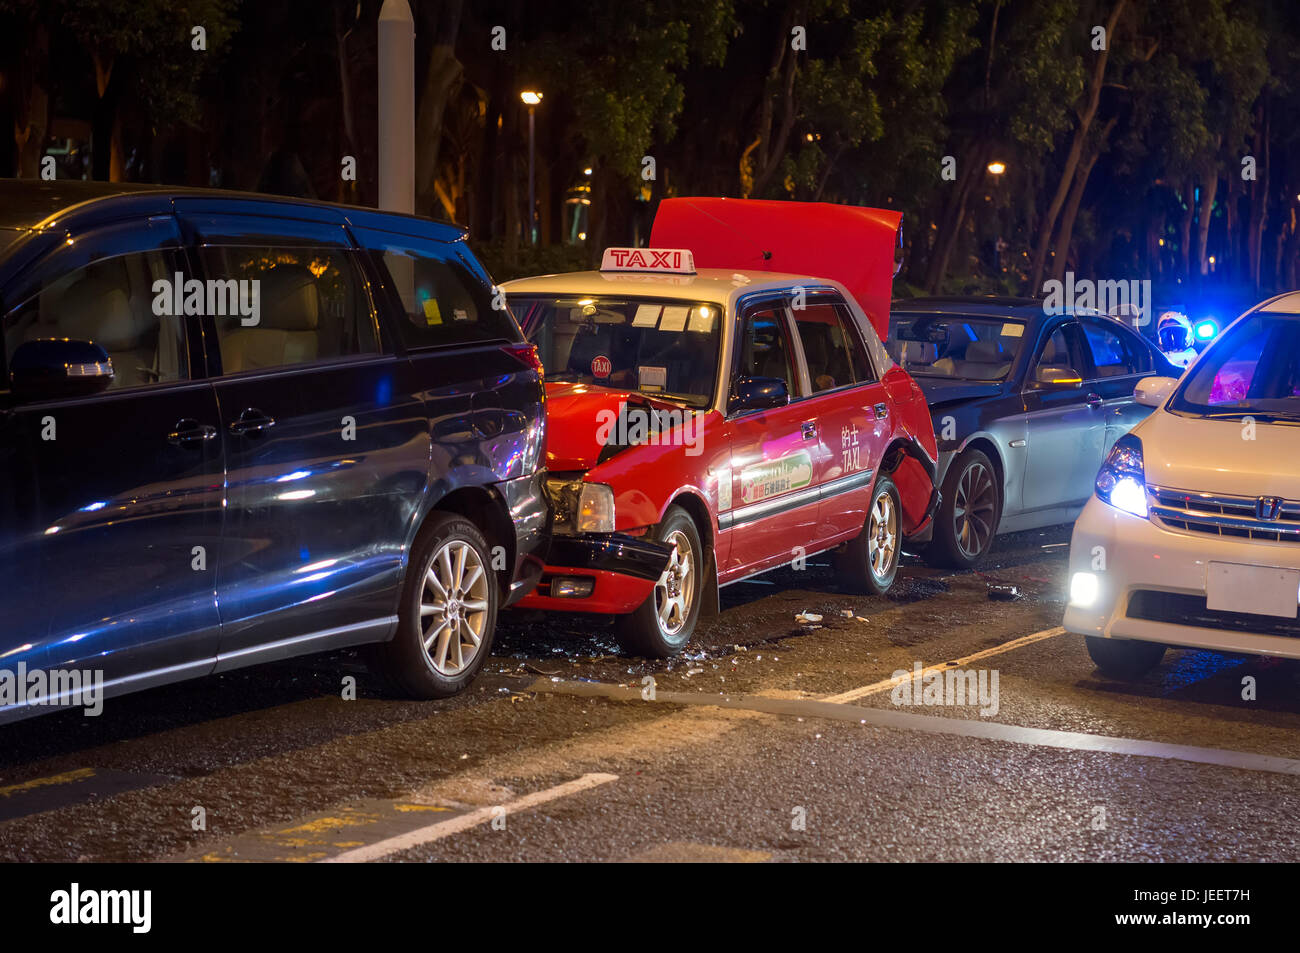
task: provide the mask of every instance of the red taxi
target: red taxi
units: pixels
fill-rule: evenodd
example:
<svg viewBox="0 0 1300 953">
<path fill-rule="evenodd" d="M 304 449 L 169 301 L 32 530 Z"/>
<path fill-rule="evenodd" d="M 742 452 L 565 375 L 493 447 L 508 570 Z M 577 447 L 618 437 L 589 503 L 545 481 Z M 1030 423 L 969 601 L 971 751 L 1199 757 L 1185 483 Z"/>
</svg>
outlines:
<svg viewBox="0 0 1300 953">
<path fill-rule="evenodd" d="M 600 271 L 525 278 L 504 284 L 509 303 L 546 367 L 548 492 L 554 510 L 552 546 L 541 583 L 519 606 L 618 615 L 620 642 L 631 654 L 674 655 L 687 643 L 702 612 L 716 611 L 719 587 L 833 549 L 839 576 L 857 591 L 883 594 L 894 580 L 904 539 L 926 527 L 939 498 L 934 486 L 936 443 L 926 398 L 911 377 L 891 361 L 874 326 L 887 322 L 897 214 L 834 206 L 735 201 L 699 216 L 701 199 L 662 202 L 652 242 L 678 222 L 700 248 L 607 249 Z M 795 243 L 782 253 L 729 239 L 727 217 L 755 213 L 767 220 L 802 215 L 809 221 L 844 225 L 843 216 L 857 211 L 876 214 L 850 223 L 848 234 L 862 239 L 852 249 Z M 832 271 L 838 256 L 851 259 L 859 297 L 835 280 L 769 270 L 786 261 Z M 706 253 L 717 267 L 704 267 L 695 254 Z M 873 301 L 874 314 L 865 313 L 858 297 Z"/>
</svg>

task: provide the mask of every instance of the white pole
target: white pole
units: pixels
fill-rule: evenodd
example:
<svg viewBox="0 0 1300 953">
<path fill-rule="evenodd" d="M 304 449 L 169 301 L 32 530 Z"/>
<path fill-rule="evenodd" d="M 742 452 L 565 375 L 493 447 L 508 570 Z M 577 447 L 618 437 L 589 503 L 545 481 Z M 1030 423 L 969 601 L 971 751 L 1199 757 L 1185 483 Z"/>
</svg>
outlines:
<svg viewBox="0 0 1300 953">
<path fill-rule="evenodd" d="M 407 0 L 384 0 L 378 22 L 378 117 L 379 205 L 381 209 L 407 213 L 415 212 L 415 81 L 414 20 Z"/>
</svg>

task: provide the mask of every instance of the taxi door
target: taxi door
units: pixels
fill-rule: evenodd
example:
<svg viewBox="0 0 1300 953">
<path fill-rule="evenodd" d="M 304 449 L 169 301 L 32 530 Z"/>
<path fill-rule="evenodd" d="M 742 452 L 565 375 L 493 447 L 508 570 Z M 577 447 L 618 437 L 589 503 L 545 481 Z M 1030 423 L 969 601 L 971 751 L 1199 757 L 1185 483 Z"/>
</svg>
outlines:
<svg viewBox="0 0 1300 953">
<path fill-rule="evenodd" d="M 816 421 L 827 459 L 821 482 L 818 518 L 815 535 L 819 540 L 842 539 L 861 531 L 867 519 L 874 476 L 889 441 L 893 425 L 887 391 L 872 367 L 850 309 L 838 294 L 809 295 L 805 306 L 792 309 L 798 342 L 807 372 L 811 395 L 803 400 L 807 417 Z"/>
<path fill-rule="evenodd" d="M 786 382 L 792 401 L 784 406 L 753 410 L 729 410 L 726 432 L 731 448 L 730 498 L 719 502 L 719 528 L 729 532 L 730 542 L 719 573 L 733 578 L 791 562 L 815 542 L 819 487 L 828 456 L 810 407 L 799 399 L 806 393 L 802 383 L 785 302 L 780 297 L 751 304 L 742 309 L 735 342 L 731 386 L 738 377 L 780 378 Z"/>
</svg>

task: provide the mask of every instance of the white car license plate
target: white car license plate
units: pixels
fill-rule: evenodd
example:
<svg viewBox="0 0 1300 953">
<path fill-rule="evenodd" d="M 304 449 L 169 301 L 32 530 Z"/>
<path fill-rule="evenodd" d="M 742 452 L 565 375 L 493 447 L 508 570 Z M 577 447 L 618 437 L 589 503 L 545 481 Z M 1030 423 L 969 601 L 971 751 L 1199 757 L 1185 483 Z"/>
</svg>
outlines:
<svg viewBox="0 0 1300 953">
<path fill-rule="evenodd" d="M 1207 571 L 1207 609 L 1295 619 L 1300 605 L 1300 570 L 1211 562 Z"/>
</svg>

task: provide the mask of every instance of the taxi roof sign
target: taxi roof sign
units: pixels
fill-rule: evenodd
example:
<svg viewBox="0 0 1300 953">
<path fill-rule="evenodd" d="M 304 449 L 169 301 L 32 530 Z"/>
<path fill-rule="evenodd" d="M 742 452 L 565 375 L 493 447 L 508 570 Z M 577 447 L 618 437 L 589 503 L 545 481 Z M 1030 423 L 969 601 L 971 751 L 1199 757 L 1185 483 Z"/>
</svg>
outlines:
<svg viewBox="0 0 1300 953">
<path fill-rule="evenodd" d="M 630 248 L 611 247 L 604 250 L 600 271 L 678 274 L 696 274 L 692 250 L 684 249 Z"/>
</svg>

